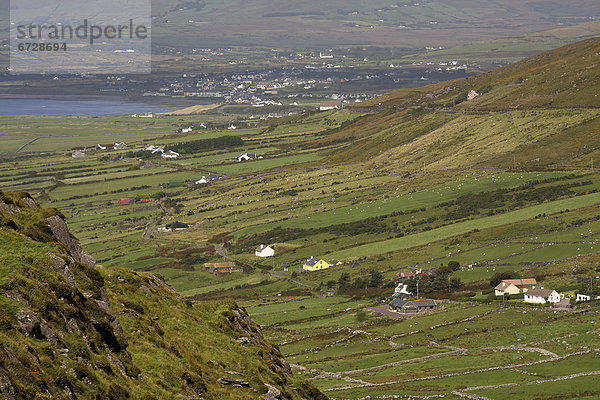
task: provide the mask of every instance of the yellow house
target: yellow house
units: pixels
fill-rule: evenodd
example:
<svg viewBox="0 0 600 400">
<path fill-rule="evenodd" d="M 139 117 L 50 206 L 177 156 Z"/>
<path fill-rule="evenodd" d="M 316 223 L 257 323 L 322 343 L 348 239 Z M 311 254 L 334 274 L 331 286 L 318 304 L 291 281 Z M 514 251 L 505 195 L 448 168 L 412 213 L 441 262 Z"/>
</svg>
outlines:
<svg viewBox="0 0 600 400">
<path fill-rule="evenodd" d="M 306 260 L 303 265 L 303 269 L 307 271 L 314 271 L 326 269 L 330 267 L 331 265 L 324 260 L 322 259 L 317 259 L 311 256 L 311 258 Z"/>
</svg>

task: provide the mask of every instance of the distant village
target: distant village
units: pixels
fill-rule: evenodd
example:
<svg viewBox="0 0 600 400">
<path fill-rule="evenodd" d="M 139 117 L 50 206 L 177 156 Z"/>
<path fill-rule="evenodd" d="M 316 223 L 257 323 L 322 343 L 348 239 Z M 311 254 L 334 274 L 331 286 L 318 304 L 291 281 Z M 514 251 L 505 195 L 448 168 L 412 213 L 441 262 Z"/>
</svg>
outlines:
<svg viewBox="0 0 600 400">
<path fill-rule="evenodd" d="M 102 92 L 122 92 L 134 88 L 143 97 L 160 99 L 203 100 L 209 103 L 220 103 L 243 104 L 256 107 L 258 115 L 260 107 L 279 106 L 302 107 L 302 100 L 322 101 L 335 100 L 350 102 L 359 102 L 367 100 L 389 89 L 390 85 L 398 84 L 408 80 L 413 82 L 426 81 L 436 81 L 467 76 L 467 70 L 479 67 L 453 60 L 436 62 L 417 62 L 407 65 L 402 65 L 394 62 L 381 65 L 376 69 L 365 67 L 369 62 L 368 58 L 357 60 L 342 54 L 336 54 L 332 49 L 324 51 L 299 51 L 291 53 L 275 50 L 268 57 L 283 66 L 244 72 L 185 73 L 175 77 L 137 77 L 133 79 L 124 75 L 107 76 Z M 238 69 L 248 64 L 247 58 L 238 55 L 230 49 L 194 49 L 190 52 L 204 62 L 219 61 L 219 65 L 226 64 Z M 370 89 L 357 89 L 363 81 L 371 81 Z"/>
</svg>

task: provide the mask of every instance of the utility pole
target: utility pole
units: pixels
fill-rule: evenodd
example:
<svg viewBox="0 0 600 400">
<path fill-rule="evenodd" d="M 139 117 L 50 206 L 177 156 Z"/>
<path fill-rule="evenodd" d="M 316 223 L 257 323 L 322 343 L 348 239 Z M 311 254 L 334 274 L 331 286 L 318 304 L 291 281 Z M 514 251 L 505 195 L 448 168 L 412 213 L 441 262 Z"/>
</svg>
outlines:
<svg viewBox="0 0 600 400">
<path fill-rule="evenodd" d="M 516 170 L 516 155 L 513 155 L 513 170 Z"/>
<path fill-rule="evenodd" d="M 417 293 L 417 301 L 419 298 L 419 279 L 417 279 L 417 285 L 416 283 Z"/>
</svg>

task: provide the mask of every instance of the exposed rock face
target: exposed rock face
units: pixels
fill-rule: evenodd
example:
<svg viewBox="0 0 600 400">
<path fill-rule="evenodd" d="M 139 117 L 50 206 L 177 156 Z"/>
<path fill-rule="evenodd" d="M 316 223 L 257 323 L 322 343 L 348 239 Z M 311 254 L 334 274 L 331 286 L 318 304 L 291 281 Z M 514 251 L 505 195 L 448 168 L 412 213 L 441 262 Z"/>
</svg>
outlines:
<svg viewBox="0 0 600 400">
<path fill-rule="evenodd" d="M 0 374 L 0 392 L 9 394 L 10 395 L 14 395 L 15 393 L 14 388 L 11 381 L 10 380 L 6 375 L 2 374 Z"/>
<path fill-rule="evenodd" d="M 27 336 L 35 337 L 37 339 L 45 339 L 51 341 L 54 345 L 58 344 L 59 338 L 58 334 L 43 320 L 34 312 L 30 310 L 22 310 L 17 313 L 16 316 Z"/>
<path fill-rule="evenodd" d="M 24 197 L 21 201 L 26 205 L 31 208 L 35 209 L 39 208 L 39 206 L 32 198 L 28 197 Z"/>
<path fill-rule="evenodd" d="M 100 289 L 102 300 L 95 300 L 99 307 L 108 315 L 115 319 L 111 322 L 111 325 L 115 331 L 119 332 L 123 332 L 123 330 L 119 320 L 114 312 L 111 308 L 110 303 L 107 292 L 105 287 L 101 287 Z"/>
<path fill-rule="evenodd" d="M 271 385 L 267 384 L 264 384 L 268 387 L 268 392 L 264 394 L 259 397 L 259 400 L 281 400 L 281 391 L 275 387 Z"/>
<path fill-rule="evenodd" d="M 31 307 L 30 306 L 29 302 L 25 299 L 21 293 L 14 291 L 9 291 L 5 293 L 6 296 L 11 299 L 19 302 L 27 306 L 27 307 Z"/>
<path fill-rule="evenodd" d="M 237 326 L 248 335 L 236 339 L 241 343 L 248 344 L 253 343 L 255 344 L 266 343 L 260 326 L 253 321 L 249 316 L 246 311 L 240 308 L 232 310 L 235 317 L 234 321 Z M 293 376 L 292 370 L 290 365 L 277 350 L 276 352 L 271 352 L 266 355 L 274 367 L 276 372 L 281 372 L 288 376 Z"/>
<path fill-rule="evenodd" d="M 55 270 L 64 277 L 67 282 L 73 287 L 75 287 L 75 279 L 73 274 L 66 262 L 61 258 L 50 252 L 45 255 L 51 262 Z"/>
<path fill-rule="evenodd" d="M 248 382 L 243 380 L 226 377 L 218 378 L 218 382 L 224 385 L 236 387 L 243 387 L 250 388 L 251 386 Z"/>
<path fill-rule="evenodd" d="M 20 213 L 20 209 L 16 206 L 11 204 L 8 204 L 4 203 L 0 198 L 0 210 L 2 210 L 9 213 Z"/>
<path fill-rule="evenodd" d="M 54 236 L 62 243 L 66 245 L 72 257 L 77 261 L 92 267 L 96 264 L 95 260 L 86 252 L 82 249 L 78 240 L 72 237 L 64 220 L 58 216 L 51 216 L 47 220 Z"/>
</svg>

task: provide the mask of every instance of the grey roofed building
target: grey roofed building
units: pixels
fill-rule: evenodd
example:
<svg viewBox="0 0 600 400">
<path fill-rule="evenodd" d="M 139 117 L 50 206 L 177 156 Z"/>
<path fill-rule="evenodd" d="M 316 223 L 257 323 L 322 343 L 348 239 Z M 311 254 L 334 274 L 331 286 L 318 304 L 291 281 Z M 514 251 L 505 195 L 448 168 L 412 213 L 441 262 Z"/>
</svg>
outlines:
<svg viewBox="0 0 600 400">
<path fill-rule="evenodd" d="M 531 296 L 537 296 L 545 298 L 547 298 L 551 295 L 554 290 L 550 289 L 547 289 L 537 288 L 535 289 L 530 289 L 530 290 L 526 292 Z"/>
<path fill-rule="evenodd" d="M 425 309 L 433 309 L 437 307 L 437 305 L 434 300 L 423 300 L 417 301 L 403 300 L 398 298 L 391 301 L 390 306 L 393 310 L 397 311 L 406 312 L 418 312 Z"/>
</svg>

